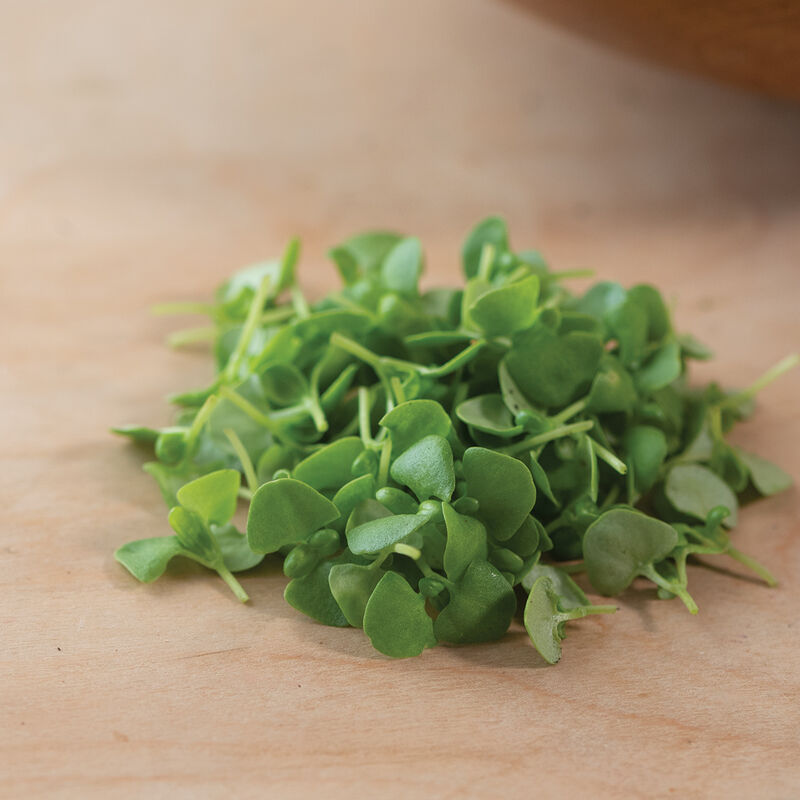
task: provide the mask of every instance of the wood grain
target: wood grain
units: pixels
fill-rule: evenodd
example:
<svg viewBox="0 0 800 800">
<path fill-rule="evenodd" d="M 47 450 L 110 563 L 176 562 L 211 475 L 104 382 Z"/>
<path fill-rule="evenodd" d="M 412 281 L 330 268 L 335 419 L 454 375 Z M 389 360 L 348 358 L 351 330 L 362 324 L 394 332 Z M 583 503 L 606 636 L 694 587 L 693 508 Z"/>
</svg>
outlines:
<svg viewBox="0 0 800 800">
<path fill-rule="evenodd" d="M 219 581 L 187 565 L 152 586 L 137 585 L 111 558 L 122 541 L 168 531 L 158 490 L 139 470 L 143 455 L 107 434 L 107 425 L 132 421 L 167 423 L 164 394 L 205 381 L 210 368 L 203 352 L 173 353 L 162 345 L 174 322 L 147 315 L 148 304 L 169 298 L 204 299 L 231 268 L 277 252 L 290 233 L 305 237 L 304 280 L 314 294 L 333 284 L 324 246 L 360 228 L 385 224 L 417 232 L 427 243 L 430 282 L 456 280 L 460 239 L 476 218 L 496 210 L 508 216 L 518 246 L 538 246 L 562 269 L 592 266 L 605 278 L 659 283 L 676 302 L 678 323 L 715 347 L 718 358 L 695 375 L 741 385 L 800 344 L 800 113 L 795 109 L 717 90 L 598 53 L 494 2 L 337 2 L 143 2 L 68 0 L 6 5 L 0 35 L 0 246 L 1 406 L 0 667 L 0 796 L 10 798 L 437 797 L 796 797 L 800 792 L 800 635 L 800 500 L 796 489 L 745 510 L 735 539 L 742 550 L 758 552 L 783 582 L 774 592 L 744 577 L 725 559 L 715 569 L 689 568 L 698 617 L 639 588 L 625 593 L 618 615 L 572 626 L 561 665 L 545 668 L 518 626 L 499 644 L 434 650 L 400 663 L 378 656 L 358 631 L 323 628 L 299 616 L 282 601 L 283 577 L 272 563 L 242 579 L 253 603 L 240 608 Z M 800 374 L 768 389 L 736 439 L 800 476 Z"/>
</svg>

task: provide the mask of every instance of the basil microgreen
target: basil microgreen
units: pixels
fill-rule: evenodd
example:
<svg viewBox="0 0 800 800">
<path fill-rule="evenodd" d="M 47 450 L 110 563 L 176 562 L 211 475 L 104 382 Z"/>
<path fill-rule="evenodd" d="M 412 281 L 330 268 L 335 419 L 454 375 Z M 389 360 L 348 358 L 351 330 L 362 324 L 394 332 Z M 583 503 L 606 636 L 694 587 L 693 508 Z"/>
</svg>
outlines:
<svg viewBox="0 0 800 800">
<path fill-rule="evenodd" d="M 115 556 L 141 582 L 157 580 L 175 556 L 187 557 L 219 573 L 241 601 L 248 597 L 232 573 L 252 568 L 269 552 L 283 558 L 286 602 L 320 624 L 361 627 L 377 650 L 391 657 L 415 656 L 439 642 L 460 644 L 498 639 L 508 630 L 524 592 L 523 621 L 535 648 L 550 664 L 559 660 L 566 621 L 615 609 L 593 605 L 570 574 L 584 570 L 592 589 L 607 596 L 625 591 L 637 577 L 648 578 L 662 598 L 679 597 L 693 614 L 698 609 L 688 589 L 688 561 L 727 554 L 772 586 L 776 580 L 766 567 L 733 546 L 730 533 L 744 500 L 784 490 L 792 481 L 780 468 L 727 442 L 732 425 L 752 414 L 756 395 L 800 360 L 791 354 L 743 390 L 688 387 L 688 361 L 711 356 L 704 344 L 675 330 L 666 304 L 655 286 L 599 282 L 577 297 L 562 282 L 587 271 L 553 272 L 537 251 L 512 251 L 505 221 L 493 216 L 475 225 L 462 247 L 463 287 L 419 289 L 425 261 L 421 240 L 381 230 L 352 237 L 328 251 L 342 280 L 342 288 L 315 300 L 306 297 L 297 281 L 300 241 L 292 239 L 278 260 L 259 262 L 231 276 L 208 303 L 172 303 L 156 308 L 159 313 L 204 313 L 209 324 L 175 333 L 170 344 L 209 343 L 216 372 L 209 385 L 171 397 L 178 408 L 173 424 L 159 428 L 131 425 L 112 429 L 153 454 L 143 468 L 159 484 L 174 535 L 129 542 Z M 240 501 L 248 505 L 246 536 L 230 523 Z"/>
</svg>

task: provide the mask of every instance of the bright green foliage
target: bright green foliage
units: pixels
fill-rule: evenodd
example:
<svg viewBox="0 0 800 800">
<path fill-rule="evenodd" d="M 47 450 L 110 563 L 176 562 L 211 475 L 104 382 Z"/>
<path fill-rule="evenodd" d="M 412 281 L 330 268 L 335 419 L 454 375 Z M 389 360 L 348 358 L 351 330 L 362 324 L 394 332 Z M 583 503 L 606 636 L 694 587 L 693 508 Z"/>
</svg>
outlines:
<svg viewBox="0 0 800 800">
<path fill-rule="evenodd" d="M 294 478 L 307 484 L 320 491 L 327 489 L 340 489 L 353 478 L 352 471 L 352 464 L 364 450 L 364 445 L 358 437 L 346 437 L 331 443 L 312 453 L 297 465 L 292 472 Z"/>
<path fill-rule="evenodd" d="M 524 611 L 524 625 L 536 649 L 548 663 L 554 664 L 561 659 L 561 642 L 565 636 L 564 628 L 567 621 L 581 618 L 590 614 L 616 612 L 616 606 L 595 606 L 584 604 L 566 603 L 564 597 L 548 575 L 542 575 L 533 582 Z"/>
<path fill-rule="evenodd" d="M 485 561 L 472 561 L 459 579 L 449 586 L 450 600 L 434 622 L 434 631 L 438 641 L 457 643 L 482 642 L 500 638 L 508 629 L 516 609 L 516 599 L 513 589 L 497 568 Z"/>
<path fill-rule="evenodd" d="M 434 623 L 425 611 L 425 598 L 414 590 L 402 576 L 395 572 L 386 572 L 376 586 L 366 604 L 363 619 L 364 630 L 375 648 L 386 655 L 398 658 L 404 658 L 419 655 L 423 650 L 437 644 L 433 631 Z"/>
<path fill-rule="evenodd" d="M 453 580 L 459 580 L 473 561 L 485 561 L 488 553 L 486 529 L 481 522 L 471 516 L 458 513 L 448 503 L 444 503 L 442 508 L 447 535 L 446 546 L 443 559 L 443 565 L 447 576 Z"/>
<path fill-rule="evenodd" d="M 365 522 L 352 528 L 347 531 L 347 538 L 348 546 L 353 553 L 358 554 L 377 553 L 402 541 L 428 523 L 427 516 L 420 514 L 415 515 L 405 514 L 389 515 Z"/>
<path fill-rule="evenodd" d="M 736 452 L 747 468 L 754 487 L 763 495 L 768 496 L 788 489 L 792 483 L 791 477 L 778 466 L 754 454 L 745 451 L 740 448 L 736 448 Z"/>
<path fill-rule="evenodd" d="M 665 495 L 676 511 L 691 517 L 704 520 L 712 509 L 718 506 L 723 506 L 729 509 L 730 515 L 726 523 L 730 526 L 736 525 L 738 503 L 733 492 L 725 482 L 711 470 L 697 464 L 678 464 L 668 471 L 664 487 Z"/>
<path fill-rule="evenodd" d="M 532 275 L 520 281 L 484 292 L 469 306 L 468 313 L 470 318 L 483 334 L 490 337 L 507 336 L 515 332 L 529 328 L 537 317 L 537 303 L 539 292 L 539 277 Z"/>
<path fill-rule="evenodd" d="M 115 557 L 138 579 L 149 583 L 163 574 L 172 557 L 188 557 L 219 573 L 241 601 L 248 598 L 231 573 L 255 567 L 268 552 L 283 559 L 287 603 L 322 625 L 362 627 L 378 651 L 396 658 L 416 655 L 439 642 L 463 644 L 501 638 L 521 602 L 532 643 L 549 663 L 559 659 L 566 621 L 614 609 L 590 604 L 584 591 L 616 594 L 628 589 L 637 576 L 647 578 L 663 598 L 679 597 L 693 614 L 698 609 L 688 590 L 689 560 L 727 554 L 771 585 L 776 581 L 765 566 L 733 547 L 729 533 L 741 503 L 754 493 L 773 494 L 791 483 L 780 468 L 727 442 L 733 424 L 753 413 L 755 394 L 800 360 L 787 356 L 749 387 L 728 394 L 715 385 L 689 389 L 687 361 L 711 355 L 697 340 L 675 331 L 662 295 L 653 286 L 601 282 L 574 296 L 562 281 L 586 273 L 554 273 L 537 251 L 512 251 L 505 221 L 492 216 L 473 228 L 462 248 L 464 287 L 420 289 L 425 259 L 420 239 L 381 231 L 354 236 L 329 251 L 342 280 L 341 289 L 309 303 L 296 280 L 300 242 L 291 240 L 279 259 L 256 264 L 233 275 L 208 303 L 168 304 L 160 312 L 207 314 L 210 326 L 176 333 L 170 343 L 210 342 L 216 373 L 209 385 L 170 397 L 178 409 L 173 424 L 160 428 L 128 425 L 113 429 L 152 454 L 144 469 L 160 486 L 174 534 L 120 546 Z M 231 524 L 239 502 L 249 505 L 246 537 Z M 585 570 L 588 582 L 570 577 Z"/>
<path fill-rule="evenodd" d="M 329 584 L 332 595 L 350 625 L 357 627 L 363 627 L 364 614 L 368 600 L 384 573 L 379 567 L 378 562 L 367 565 L 362 565 L 350 563 L 342 564 L 336 564 L 331 568 L 329 576 Z"/>
<path fill-rule="evenodd" d="M 167 520 L 175 532 L 174 536 L 151 538 L 126 543 L 115 552 L 115 558 L 142 582 L 151 583 L 163 574 L 169 561 L 175 556 L 185 556 L 219 573 L 242 603 L 249 598 L 231 573 L 249 569 L 259 564 L 263 557 L 250 549 L 244 536 L 228 523 L 236 509 L 236 499 L 240 483 L 240 474 L 234 470 L 220 470 L 203 476 L 182 486 L 177 492 L 179 505 L 171 508 Z"/>
<path fill-rule="evenodd" d="M 477 499 L 479 504 L 478 517 L 497 540 L 504 541 L 513 535 L 533 508 L 536 498 L 536 490 L 530 470 L 521 461 L 510 456 L 481 447 L 467 449 L 464 455 L 463 468 L 468 495 Z"/>
<path fill-rule="evenodd" d="M 275 552 L 284 546 L 303 541 L 339 517 L 339 511 L 333 503 L 307 484 L 294 479 L 284 478 L 262 485 L 252 497 L 247 524 L 247 535 L 250 545 L 255 552 L 269 553 Z"/>
<path fill-rule="evenodd" d="M 593 334 L 577 331 L 560 335 L 546 325 L 535 325 L 517 336 L 514 346 L 505 357 L 507 367 L 511 376 L 526 396 L 537 406 L 550 409 L 563 407 L 588 391 L 598 368 L 603 350 L 603 344 L 600 338 Z"/>
<path fill-rule="evenodd" d="M 475 430 L 487 433 L 503 438 L 513 438 L 524 430 L 523 426 L 515 423 L 511 412 L 500 394 L 487 394 L 473 397 L 460 403 L 456 409 L 456 414 L 461 421 Z"/>
<path fill-rule="evenodd" d="M 433 435 L 448 437 L 451 430 L 451 424 L 450 419 L 446 412 L 438 402 L 428 399 L 413 399 L 399 405 L 383 417 L 380 421 L 380 425 L 389 431 L 389 435 L 392 445 L 392 452 L 394 457 L 400 456 L 410 446 L 426 436 Z"/>
<path fill-rule="evenodd" d="M 583 541 L 584 559 L 590 581 L 597 590 L 606 595 L 618 594 L 628 587 L 635 577 L 670 553 L 677 543 L 677 533 L 670 525 L 634 510 L 623 508 L 617 508 L 604 513 L 588 528 Z"/>
<path fill-rule="evenodd" d="M 452 449 L 444 437 L 433 434 L 422 439 L 407 449 L 394 462 L 390 471 L 391 477 L 400 484 L 410 488 L 420 501 L 433 497 L 446 501 L 450 500 L 455 487 L 455 478 Z"/>
</svg>

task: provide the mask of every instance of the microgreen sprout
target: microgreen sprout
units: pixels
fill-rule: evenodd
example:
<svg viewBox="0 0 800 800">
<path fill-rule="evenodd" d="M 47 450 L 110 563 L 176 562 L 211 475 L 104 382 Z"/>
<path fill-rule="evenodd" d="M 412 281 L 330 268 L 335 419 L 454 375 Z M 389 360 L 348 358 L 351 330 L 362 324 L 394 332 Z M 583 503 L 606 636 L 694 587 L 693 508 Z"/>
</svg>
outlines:
<svg viewBox="0 0 800 800">
<path fill-rule="evenodd" d="M 792 481 L 779 467 L 726 441 L 731 426 L 752 412 L 756 395 L 800 361 L 790 354 L 742 391 L 688 388 L 688 361 L 711 356 L 707 348 L 690 335 L 675 333 L 667 306 L 654 286 L 600 282 L 576 296 L 562 282 L 589 274 L 582 270 L 552 272 L 537 251 L 512 251 L 504 220 L 491 216 L 473 228 L 462 248 L 464 287 L 437 289 L 419 287 L 425 261 L 420 240 L 382 231 L 355 236 L 329 251 L 342 280 L 342 288 L 316 300 L 307 298 L 296 279 L 299 240 L 291 239 L 280 259 L 253 264 L 225 281 L 210 302 L 169 303 L 154 308 L 155 314 L 203 314 L 207 324 L 171 334 L 171 346 L 210 344 L 217 372 L 209 385 L 171 397 L 178 408 L 174 424 L 161 428 L 128 425 L 112 429 L 154 453 L 144 469 L 158 481 L 174 534 L 130 542 L 116 550 L 116 559 L 143 583 L 161 577 L 173 557 L 187 557 L 218 573 L 241 602 L 249 599 L 234 573 L 254 568 L 267 553 L 283 559 L 288 604 L 321 624 L 361 627 L 377 650 L 390 657 L 416 656 L 439 643 L 461 644 L 494 640 L 504 635 L 519 610 L 534 647 L 549 664 L 559 660 L 566 622 L 617 609 L 590 603 L 585 591 L 617 596 L 643 577 L 660 598 L 679 598 L 693 615 L 699 609 L 688 589 L 691 559 L 730 556 L 772 586 L 777 581 L 768 568 L 733 546 L 730 531 L 746 498 L 783 491 Z M 230 524 L 241 501 L 247 504 L 246 535 Z"/>
</svg>

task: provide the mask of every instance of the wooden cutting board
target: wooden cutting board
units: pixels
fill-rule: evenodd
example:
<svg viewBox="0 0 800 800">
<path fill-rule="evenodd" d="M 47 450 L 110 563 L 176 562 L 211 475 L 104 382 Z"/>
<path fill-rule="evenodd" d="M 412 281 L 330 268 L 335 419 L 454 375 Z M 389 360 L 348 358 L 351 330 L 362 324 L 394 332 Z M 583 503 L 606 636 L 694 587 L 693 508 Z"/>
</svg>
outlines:
<svg viewBox="0 0 800 800">
<path fill-rule="evenodd" d="M 591 266 L 605 279 L 657 282 L 675 302 L 678 323 L 712 345 L 719 357 L 694 375 L 741 386 L 800 344 L 800 110 L 655 72 L 578 43 L 501 4 L 459 0 L 359 3 L 228 2 L 65 2 L 16 4 L 0 27 L 0 327 L 0 446 L 2 499 L 0 642 L 0 796 L 11 798 L 487 797 L 796 797 L 800 795 L 800 499 L 796 489 L 746 509 L 734 538 L 741 549 L 757 554 L 782 580 L 770 591 L 724 559 L 690 569 L 691 589 L 702 610 L 696 618 L 640 586 L 620 597 L 620 613 L 571 625 L 561 664 L 546 668 L 518 626 L 499 644 L 433 650 L 416 659 L 393 662 L 375 653 L 359 631 L 324 628 L 298 615 L 281 600 L 285 579 L 272 563 L 242 578 L 253 603 L 241 608 L 220 581 L 188 565 L 152 585 L 138 585 L 112 559 L 113 548 L 130 539 L 168 533 L 158 489 L 139 469 L 144 455 L 106 433 L 112 423 L 167 423 L 166 393 L 206 381 L 210 366 L 203 351 L 170 352 L 162 339 L 182 321 L 150 317 L 148 305 L 164 299 L 205 299 L 230 269 L 278 252 L 291 233 L 304 236 L 303 280 L 312 295 L 334 284 L 324 247 L 363 227 L 392 226 L 420 234 L 428 245 L 428 283 L 457 280 L 459 242 L 472 223 L 491 211 L 507 215 L 517 246 L 539 246 L 560 270 Z M 735 439 L 800 476 L 800 370 L 767 390 Z"/>
</svg>

